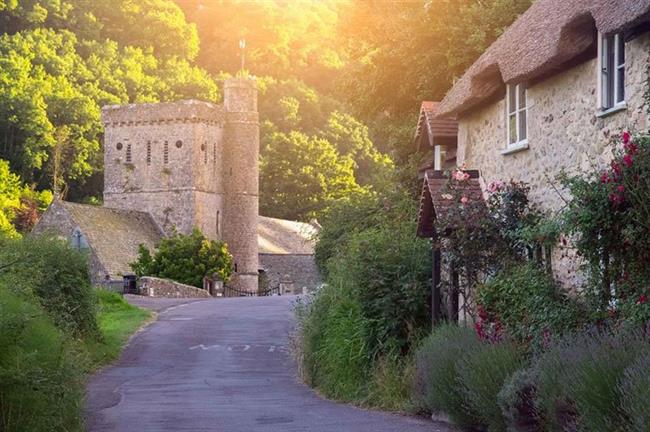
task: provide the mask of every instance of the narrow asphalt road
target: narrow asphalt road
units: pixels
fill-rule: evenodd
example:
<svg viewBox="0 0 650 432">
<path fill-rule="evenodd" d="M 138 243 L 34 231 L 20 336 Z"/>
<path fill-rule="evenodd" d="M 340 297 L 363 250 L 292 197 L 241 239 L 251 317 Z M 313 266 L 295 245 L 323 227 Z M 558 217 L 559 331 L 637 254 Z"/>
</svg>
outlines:
<svg viewBox="0 0 650 432">
<path fill-rule="evenodd" d="M 295 297 L 275 297 L 219 299 L 194 302 L 170 308 L 160 313 L 157 321 L 135 337 L 116 364 L 93 377 L 87 388 L 86 417 L 88 431 L 150 431 L 279 432 L 304 431 L 353 432 L 450 431 L 446 427 L 427 420 L 363 410 L 322 399 L 296 378 L 295 365 L 287 350 L 288 336 L 293 324 L 291 304 Z"/>
</svg>

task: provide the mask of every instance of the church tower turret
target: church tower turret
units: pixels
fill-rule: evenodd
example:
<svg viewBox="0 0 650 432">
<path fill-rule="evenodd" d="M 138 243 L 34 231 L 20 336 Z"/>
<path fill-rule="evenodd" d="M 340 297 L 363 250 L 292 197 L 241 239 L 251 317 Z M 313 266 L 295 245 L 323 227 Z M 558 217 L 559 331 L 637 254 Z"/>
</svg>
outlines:
<svg viewBox="0 0 650 432">
<path fill-rule="evenodd" d="M 236 270 L 229 284 L 235 289 L 251 292 L 258 290 L 258 235 L 257 231 L 259 204 L 259 122 L 257 108 L 257 91 L 255 81 L 248 79 L 228 79 L 224 86 L 224 147 L 223 158 L 224 210 L 222 239 L 226 242 L 234 258 Z"/>
</svg>

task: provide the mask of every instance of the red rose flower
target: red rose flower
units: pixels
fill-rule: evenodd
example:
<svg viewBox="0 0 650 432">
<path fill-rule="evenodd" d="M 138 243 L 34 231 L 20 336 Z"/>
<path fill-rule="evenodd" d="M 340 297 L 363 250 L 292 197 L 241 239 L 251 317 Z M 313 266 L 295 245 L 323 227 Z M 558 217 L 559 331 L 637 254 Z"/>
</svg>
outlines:
<svg viewBox="0 0 650 432">
<path fill-rule="evenodd" d="M 630 154 L 626 154 L 623 158 L 623 164 L 627 166 L 627 167 L 631 167 L 633 164 L 633 159 L 631 155 Z"/>
<path fill-rule="evenodd" d="M 624 133 L 623 131 L 622 138 L 624 144 L 630 143 L 629 142 L 631 137 L 629 132 L 625 131 Z"/>
<path fill-rule="evenodd" d="M 609 183 L 610 179 L 609 174 L 607 172 L 603 172 L 601 176 L 601 183 L 605 184 L 608 183 Z"/>
<path fill-rule="evenodd" d="M 640 295 L 637 301 L 637 304 L 640 305 L 644 304 L 646 303 L 648 299 L 647 295 L 643 294 L 641 295 Z"/>
<path fill-rule="evenodd" d="M 617 187 L 617 191 L 621 193 L 624 193 L 625 191 L 625 187 L 624 185 L 620 185 Z"/>
</svg>

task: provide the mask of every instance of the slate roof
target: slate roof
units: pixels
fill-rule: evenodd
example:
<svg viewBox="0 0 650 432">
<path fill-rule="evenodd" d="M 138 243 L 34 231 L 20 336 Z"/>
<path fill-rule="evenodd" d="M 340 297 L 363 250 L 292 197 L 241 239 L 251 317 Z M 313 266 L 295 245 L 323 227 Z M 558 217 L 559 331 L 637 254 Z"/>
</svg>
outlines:
<svg viewBox="0 0 650 432">
<path fill-rule="evenodd" d="M 420 201 L 418 220 L 417 235 L 421 237 L 430 238 L 435 236 L 434 222 L 437 217 L 441 217 L 453 206 L 460 205 L 452 200 L 443 198 L 449 179 L 444 171 L 439 171 L 429 170 L 424 175 L 422 191 Z M 470 174 L 470 179 L 461 183 L 457 186 L 471 202 L 483 201 L 483 195 L 479 180 L 479 175 L 478 171 L 468 169 L 467 173 Z"/>
<path fill-rule="evenodd" d="M 454 119 L 436 118 L 440 102 L 427 101 L 423 101 L 421 105 L 420 114 L 414 139 L 418 146 L 418 150 L 422 149 L 422 143 L 426 141 L 429 146 L 433 146 L 433 138 L 456 138 L 458 133 L 458 122 Z"/>
<path fill-rule="evenodd" d="M 133 273 L 129 265 L 137 259 L 139 244 L 143 244 L 152 250 L 159 241 L 163 235 L 151 216 L 147 213 L 66 202 L 61 203 L 85 236 L 92 249 L 111 276 L 128 274 Z"/>
<path fill-rule="evenodd" d="M 277 254 L 286 255 L 290 254 L 301 255 L 310 255 L 314 253 L 314 246 L 315 242 L 314 237 L 317 232 L 317 228 L 310 224 L 261 216 L 260 215 L 258 225 L 258 245 L 260 254 Z"/>
<path fill-rule="evenodd" d="M 502 34 L 465 73 L 449 92 L 438 107 L 438 116 L 454 116 L 471 109 L 497 95 L 503 88 L 503 83 L 515 84 L 549 75 L 562 70 L 562 67 L 594 46 L 597 36 L 596 30 L 608 34 L 626 31 L 644 23 L 650 22 L 650 0 L 538 0 Z"/>
</svg>

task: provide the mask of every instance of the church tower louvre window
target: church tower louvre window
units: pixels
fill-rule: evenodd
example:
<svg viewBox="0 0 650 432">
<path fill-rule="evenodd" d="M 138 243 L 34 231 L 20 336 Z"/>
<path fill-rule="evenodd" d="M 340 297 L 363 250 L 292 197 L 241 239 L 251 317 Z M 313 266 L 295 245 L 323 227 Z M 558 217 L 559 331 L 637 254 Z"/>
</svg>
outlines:
<svg viewBox="0 0 650 432">
<path fill-rule="evenodd" d="M 151 141 L 149 141 L 147 142 L 146 155 L 146 161 L 147 165 L 151 165 Z"/>
<path fill-rule="evenodd" d="M 125 159 L 126 159 L 126 163 L 131 163 L 132 161 L 132 148 L 131 144 L 127 144 L 126 150 L 126 154 Z"/>
<path fill-rule="evenodd" d="M 215 141 L 213 145 L 213 165 L 216 165 L 217 155 L 217 142 Z"/>
<path fill-rule="evenodd" d="M 169 150 L 168 141 L 164 141 L 163 152 L 164 165 L 169 163 Z"/>
</svg>

